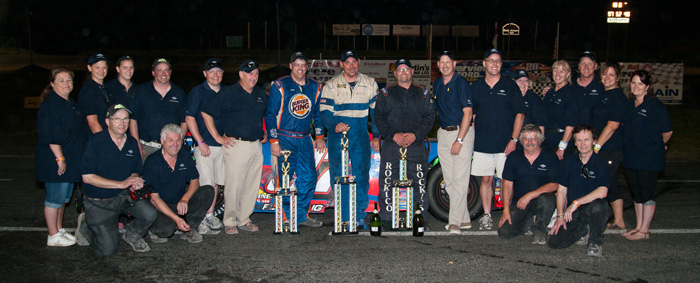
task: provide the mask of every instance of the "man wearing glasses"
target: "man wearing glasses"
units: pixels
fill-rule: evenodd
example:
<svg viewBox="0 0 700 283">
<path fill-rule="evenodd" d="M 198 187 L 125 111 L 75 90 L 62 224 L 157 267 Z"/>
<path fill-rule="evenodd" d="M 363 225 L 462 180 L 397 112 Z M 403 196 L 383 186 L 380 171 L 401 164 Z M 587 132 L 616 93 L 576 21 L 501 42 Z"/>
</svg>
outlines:
<svg viewBox="0 0 700 283">
<path fill-rule="evenodd" d="M 384 228 L 389 228 L 391 222 L 392 194 L 393 180 L 399 180 L 399 171 L 400 149 L 406 149 L 406 171 L 407 179 L 412 180 L 413 192 L 413 201 L 419 203 L 421 211 L 427 211 L 429 204 L 426 194 L 426 186 L 428 154 L 424 143 L 424 139 L 432 127 L 435 119 L 435 108 L 428 90 L 413 84 L 412 77 L 414 73 L 410 60 L 406 59 L 398 59 L 394 66 L 394 74 L 398 83 L 382 89 L 377 96 L 374 119 L 383 141 L 381 147 L 381 158 L 378 199 L 381 210 L 381 217 L 385 223 Z M 425 227 L 429 230 L 426 218 Z M 392 208 L 398 209 L 398 205 Z M 424 217 L 428 216 L 424 213 Z"/>
<path fill-rule="evenodd" d="M 557 219 L 550 232 L 551 236 L 548 243 L 551 248 L 558 249 L 566 248 L 572 244 L 584 245 L 588 244 L 587 254 L 591 256 L 600 257 L 602 253 L 602 238 L 610 212 L 606 199 L 607 191 L 610 180 L 606 162 L 603 158 L 593 152 L 593 146 L 596 142 L 597 135 L 593 127 L 584 124 L 575 128 L 573 132 L 573 138 L 579 153 L 566 156 L 561 164 L 558 179 L 559 186 L 557 192 Z"/>
</svg>

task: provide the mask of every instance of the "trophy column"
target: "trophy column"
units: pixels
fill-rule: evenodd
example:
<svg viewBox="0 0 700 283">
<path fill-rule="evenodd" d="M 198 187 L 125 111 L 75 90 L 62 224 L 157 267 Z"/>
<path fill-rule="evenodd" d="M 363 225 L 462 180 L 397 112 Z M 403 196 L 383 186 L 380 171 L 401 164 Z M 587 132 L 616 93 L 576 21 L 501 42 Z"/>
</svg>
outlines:
<svg viewBox="0 0 700 283">
<path fill-rule="evenodd" d="M 334 200 L 335 204 L 334 213 L 334 227 L 333 234 L 336 235 L 348 233 L 349 234 L 357 234 L 356 203 L 356 195 L 357 185 L 354 180 L 354 176 L 350 176 L 349 171 L 349 163 L 350 161 L 348 148 L 349 142 L 347 135 L 347 131 L 344 131 L 341 141 L 341 176 L 336 177 L 334 185 Z M 344 208 L 342 204 L 342 197 L 341 190 L 344 185 L 348 186 L 349 193 L 348 208 Z M 349 212 L 349 221 L 345 222 L 342 221 L 342 213 L 343 209 L 347 209 Z"/>
<path fill-rule="evenodd" d="M 289 174 L 290 166 L 288 159 L 292 152 L 288 150 L 282 150 L 281 153 L 285 160 L 281 164 L 282 175 L 280 178 L 280 184 L 276 185 L 274 198 L 275 204 L 275 227 L 274 234 L 298 234 L 297 211 L 297 200 L 296 189 L 292 189 L 290 183 L 290 178 Z M 289 197 L 289 215 L 287 215 L 287 219 L 284 219 L 283 213 L 283 197 Z"/>
<path fill-rule="evenodd" d="M 413 191 L 412 182 L 414 181 L 407 178 L 407 162 L 406 158 L 407 150 L 406 146 L 399 149 L 400 154 L 399 167 L 399 180 L 393 180 L 394 185 L 392 189 L 392 229 L 412 229 L 413 207 Z M 405 218 L 400 218 L 401 200 L 400 194 L 401 190 L 405 190 L 406 194 L 405 201 Z"/>
</svg>

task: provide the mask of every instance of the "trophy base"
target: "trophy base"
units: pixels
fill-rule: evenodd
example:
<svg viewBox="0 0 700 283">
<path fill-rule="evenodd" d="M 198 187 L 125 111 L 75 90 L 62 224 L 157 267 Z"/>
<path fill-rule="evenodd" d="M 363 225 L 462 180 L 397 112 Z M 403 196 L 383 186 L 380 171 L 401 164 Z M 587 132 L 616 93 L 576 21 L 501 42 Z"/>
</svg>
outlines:
<svg viewBox="0 0 700 283">
<path fill-rule="evenodd" d="M 299 232 L 273 232 L 273 235 L 299 235 Z"/>
</svg>

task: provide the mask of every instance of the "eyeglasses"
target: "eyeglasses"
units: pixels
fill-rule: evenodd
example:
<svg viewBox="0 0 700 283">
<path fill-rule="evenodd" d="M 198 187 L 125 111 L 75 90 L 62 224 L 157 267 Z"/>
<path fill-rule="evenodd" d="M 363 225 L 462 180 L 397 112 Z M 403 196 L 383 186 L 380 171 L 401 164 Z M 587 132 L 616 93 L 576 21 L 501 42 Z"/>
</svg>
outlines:
<svg viewBox="0 0 700 283">
<path fill-rule="evenodd" d="M 128 123 L 130 120 L 130 118 L 110 118 L 113 122 L 118 123 Z"/>
<path fill-rule="evenodd" d="M 591 174 L 589 170 L 586 166 L 587 165 L 583 164 L 581 169 L 582 171 L 582 176 L 587 179 L 589 179 L 591 178 Z"/>
<path fill-rule="evenodd" d="M 498 59 L 490 59 L 488 60 L 485 61 L 492 64 L 494 64 L 502 63 L 502 60 Z"/>
<path fill-rule="evenodd" d="M 400 69 L 396 69 L 397 72 L 408 72 L 413 69 L 409 68 L 402 68 Z"/>
</svg>

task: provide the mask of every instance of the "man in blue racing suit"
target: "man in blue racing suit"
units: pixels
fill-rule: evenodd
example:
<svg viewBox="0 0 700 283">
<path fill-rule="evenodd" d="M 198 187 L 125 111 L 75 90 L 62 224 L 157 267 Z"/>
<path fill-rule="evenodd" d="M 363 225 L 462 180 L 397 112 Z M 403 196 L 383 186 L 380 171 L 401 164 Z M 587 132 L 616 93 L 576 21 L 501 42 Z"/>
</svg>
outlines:
<svg viewBox="0 0 700 283">
<path fill-rule="evenodd" d="M 309 206 L 315 191 L 317 176 L 313 147 L 320 151 L 325 150 L 325 143 L 323 139 L 323 129 L 320 118 L 319 102 L 321 95 L 321 85 L 313 79 L 306 76 L 308 58 L 303 52 L 297 52 L 291 55 L 290 63 L 291 75 L 279 78 L 272 83 L 265 118 L 266 129 L 271 143 L 270 147 L 271 153 L 276 158 L 272 159 L 273 168 L 277 170 L 276 183 L 279 187 L 282 174 L 281 165 L 284 159 L 281 155 L 281 150 L 290 150 L 292 154 L 288 157 L 290 178 L 296 173 L 297 203 L 297 220 L 300 226 L 319 227 L 323 225 L 321 221 L 308 217 Z M 285 215 L 289 215 L 289 203 L 286 196 L 283 202 Z M 313 121 L 315 140 L 313 142 L 309 132 Z"/>
<path fill-rule="evenodd" d="M 323 125 L 328 129 L 328 144 L 329 160 L 331 183 L 341 174 L 341 140 L 346 130 L 349 141 L 349 154 L 351 162 L 351 171 L 357 185 L 357 207 L 356 214 L 359 224 L 363 228 L 368 228 L 364 220 L 366 216 L 364 212 L 369 204 L 368 196 L 369 184 L 369 171 L 371 154 L 367 124 L 369 116 L 374 116 L 374 110 L 378 88 L 374 79 L 364 74 L 359 73 L 359 57 L 355 50 L 345 50 L 341 56 L 341 65 L 343 72 L 327 81 L 323 89 L 320 108 Z M 379 151 L 379 141 L 377 128 L 372 121 L 372 131 L 374 138 L 371 143 L 372 149 L 377 152 Z M 348 194 L 346 185 L 342 190 L 343 207 L 347 207 Z M 349 215 L 347 210 L 342 211 L 342 221 L 349 221 Z"/>
</svg>

